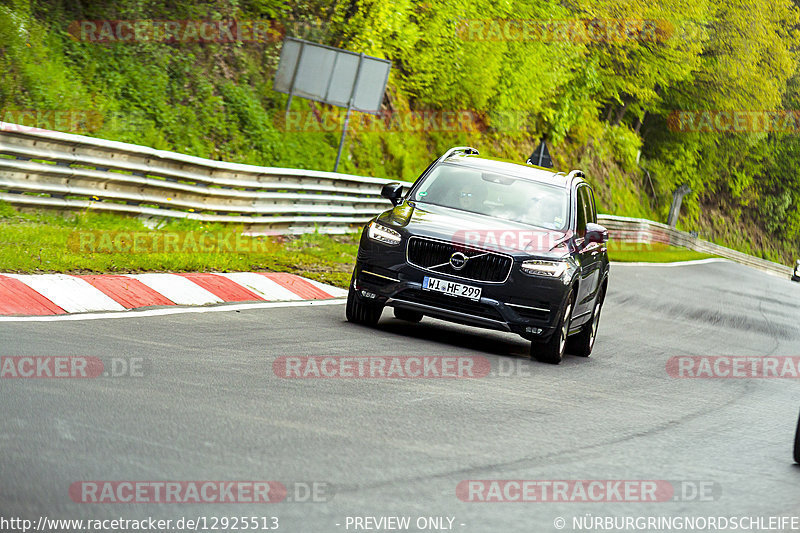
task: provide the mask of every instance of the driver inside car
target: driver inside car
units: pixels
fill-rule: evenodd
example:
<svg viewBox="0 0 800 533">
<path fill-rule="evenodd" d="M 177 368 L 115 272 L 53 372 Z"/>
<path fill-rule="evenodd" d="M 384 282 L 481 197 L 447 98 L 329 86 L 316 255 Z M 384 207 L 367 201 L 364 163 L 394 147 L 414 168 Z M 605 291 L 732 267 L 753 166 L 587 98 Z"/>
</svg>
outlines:
<svg viewBox="0 0 800 533">
<path fill-rule="evenodd" d="M 467 183 L 462 188 L 457 199 L 458 208 L 466 211 L 479 212 L 482 206 L 486 196 L 486 188 L 481 184 Z"/>
</svg>

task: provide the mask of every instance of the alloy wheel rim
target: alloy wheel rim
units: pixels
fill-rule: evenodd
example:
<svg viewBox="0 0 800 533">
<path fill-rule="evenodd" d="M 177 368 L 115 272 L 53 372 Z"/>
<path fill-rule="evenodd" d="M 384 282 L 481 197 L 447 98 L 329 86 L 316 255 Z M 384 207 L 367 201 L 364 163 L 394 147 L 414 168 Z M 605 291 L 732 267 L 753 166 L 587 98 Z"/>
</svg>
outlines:
<svg viewBox="0 0 800 533">
<path fill-rule="evenodd" d="M 563 353 L 565 347 L 569 325 L 571 318 L 571 312 L 572 304 L 570 303 L 565 311 L 564 321 L 561 330 L 559 350 L 559 353 Z"/>
<path fill-rule="evenodd" d="M 590 343 L 590 347 L 593 347 L 599 322 L 600 310 L 600 301 L 596 305 L 592 325 Z"/>
</svg>

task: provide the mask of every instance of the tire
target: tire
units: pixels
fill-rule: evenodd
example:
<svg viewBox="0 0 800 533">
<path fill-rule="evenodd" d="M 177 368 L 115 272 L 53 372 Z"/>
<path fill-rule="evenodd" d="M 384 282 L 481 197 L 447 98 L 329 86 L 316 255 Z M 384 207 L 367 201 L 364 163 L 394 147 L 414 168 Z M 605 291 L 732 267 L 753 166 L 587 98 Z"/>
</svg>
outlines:
<svg viewBox="0 0 800 533">
<path fill-rule="evenodd" d="M 541 362 L 552 364 L 560 364 L 566 351 L 567 335 L 575 300 L 575 296 L 573 292 L 569 298 L 555 330 L 548 340 L 543 342 L 531 341 L 531 353 L 532 357 Z"/>
<path fill-rule="evenodd" d="M 600 316 L 605 295 L 605 289 L 601 289 L 596 299 L 591 319 L 582 327 L 579 333 L 569 338 L 567 349 L 568 353 L 583 357 L 589 357 L 593 349 L 599 324 Z"/>
<path fill-rule="evenodd" d="M 422 321 L 423 315 L 421 312 L 400 308 L 395 307 L 393 311 L 395 318 L 406 321 L 415 323 Z"/>
<path fill-rule="evenodd" d="M 793 457 L 795 462 L 800 464 L 800 417 L 798 421 L 794 444 L 794 450 Z"/>
<path fill-rule="evenodd" d="M 355 291 L 351 282 L 348 294 L 346 306 L 346 319 L 351 322 L 371 326 L 376 325 L 381 316 L 383 308 L 377 305 L 371 305 L 361 302 L 356 295 Z"/>
</svg>

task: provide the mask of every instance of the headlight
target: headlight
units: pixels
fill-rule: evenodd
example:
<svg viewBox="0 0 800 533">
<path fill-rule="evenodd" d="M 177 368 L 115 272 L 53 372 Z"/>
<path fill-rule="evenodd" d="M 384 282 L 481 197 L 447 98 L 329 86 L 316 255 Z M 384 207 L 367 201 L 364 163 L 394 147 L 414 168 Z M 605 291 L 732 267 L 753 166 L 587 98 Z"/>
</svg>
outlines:
<svg viewBox="0 0 800 533">
<path fill-rule="evenodd" d="M 368 225 L 368 237 L 372 240 L 392 245 L 398 245 L 401 241 L 401 236 L 399 232 L 373 221 Z"/>
<path fill-rule="evenodd" d="M 530 260 L 522 262 L 521 267 L 525 273 L 536 275 L 559 278 L 567 271 L 569 264 L 565 261 Z"/>
</svg>

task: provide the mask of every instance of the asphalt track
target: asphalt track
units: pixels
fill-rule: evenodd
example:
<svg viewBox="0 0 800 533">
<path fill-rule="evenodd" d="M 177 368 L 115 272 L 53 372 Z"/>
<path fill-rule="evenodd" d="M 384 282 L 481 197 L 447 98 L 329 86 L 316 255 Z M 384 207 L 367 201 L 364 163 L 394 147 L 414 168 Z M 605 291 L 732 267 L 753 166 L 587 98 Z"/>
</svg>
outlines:
<svg viewBox="0 0 800 533">
<path fill-rule="evenodd" d="M 57 355 L 144 358 L 143 377 L 80 379 L 0 379 L 0 515 L 7 517 L 92 518 L 278 516 L 281 532 L 346 532 L 347 516 L 411 516 L 413 532 L 417 517 L 450 516 L 454 532 L 555 532 L 554 520 L 562 516 L 571 532 L 573 516 L 800 516 L 800 469 L 792 464 L 791 448 L 800 402 L 797 379 L 675 379 L 665 371 L 669 357 L 691 355 L 800 356 L 800 286 L 732 263 L 716 262 L 672 267 L 614 265 L 595 352 L 589 360 L 570 356 L 558 367 L 528 360 L 526 343 L 518 337 L 425 319 L 421 324 L 400 323 L 387 310 L 376 329 L 346 323 L 343 305 L 302 306 L 108 320 L 0 323 L 0 355 Z M 236 504 L 78 504 L 70 500 L 69 485 L 81 480 L 266 480 L 329 483 L 327 501 L 314 503 Z M 461 480 L 666 480 L 713 484 L 712 501 L 627 502 L 479 503 L 460 501 L 455 490 Z M 282 379 L 272 372 L 276 357 L 311 355 L 430 355 L 485 356 L 492 364 L 492 375 L 479 379 Z M 513 375 L 497 376 L 501 366 Z"/>
</svg>

